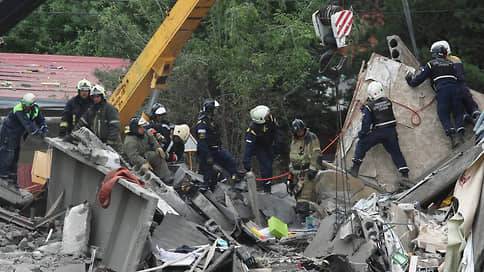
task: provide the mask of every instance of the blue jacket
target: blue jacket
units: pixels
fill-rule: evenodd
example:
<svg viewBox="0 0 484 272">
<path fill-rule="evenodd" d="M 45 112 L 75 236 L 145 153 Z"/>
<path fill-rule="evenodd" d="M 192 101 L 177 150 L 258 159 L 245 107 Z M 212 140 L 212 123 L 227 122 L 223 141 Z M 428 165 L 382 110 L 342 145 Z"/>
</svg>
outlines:
<svg viewBox="0 0 484 272">
<path fill-rule="evenodd" d="M 427 78 L 431 79 L 431 82 L 434 86 L 436 91 L 438 91 L 443 85 L 452 84 L 456 84 L 456 79 L 454 75 L 454 79 L 448 78 L 441 79 L 434 82 L 432 78 L 432 67 L 431 62 L 428 62 L 427 64 L 419 69 L 420 73 L 414 78 L 410 81 L 407 83 L 412 87 L 416 87 L 423 83 Z"/>
<path fill-rule="evenodd" d="M 254 152 L 255 148 L 271 149 L 274 146 L 278 145 L 280 142 L 280 137 L 278 123 L 271 113 L 268 120 L 263 124 L 259 124 L 251 123 L 247 130 L 246 137 L 246 146 L 244 155 L 243 162 L 250 162 L 250 159 Z"/>
<path fill-rule="evenodd" d="M 206 116 L 202 116 L 196 123 L 196 137 L 198 142 L 197 149 L 198 152 L 208 153 L 211 150 L 218 150 L 221 146 L 221 141 L 220 137 L 219 128 L 217 124 L 214 119 Z"/>
<path fill-rule="evenodd" d="M 25 112 L 21 103 L 19 103 L 9 112 L 8 116 L 4 119 L 3 125 L 8 131 L 8 136 L 18 137 L 19 138 L 26 133 L 34 135 L 40 135 L 42 126 L 43 127 L 47 128 L 44 117 L 40 111 L 38 105 L 34 104 L 29 112 Z"/>
</svg>

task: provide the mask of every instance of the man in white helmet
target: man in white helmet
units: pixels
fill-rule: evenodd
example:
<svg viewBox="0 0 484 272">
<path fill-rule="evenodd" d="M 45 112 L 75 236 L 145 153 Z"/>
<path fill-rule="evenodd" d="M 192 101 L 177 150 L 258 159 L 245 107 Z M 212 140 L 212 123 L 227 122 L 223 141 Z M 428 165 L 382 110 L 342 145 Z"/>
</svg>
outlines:
<svg viewBox="0 0 484 272">
<path fill-rule="evenodd" d="M 73 130 L 76 130 L 83 126 L 88 128 L 90 130 L 103 142 L 111 146 L 116 151 L 121 151 L 120 136 L 119 138 L 120 128 L 120 122 L 118 110 L 106 100 L 105 88 L 100 85 L 94 85 L 91 89 L 90 93 L 93 103 L 93 104 L 83 115 Z M 72 138 L 67 138 L 66 141 L 72 141 Z M 70 135 L 65 136 L 69 137 Z"/>
<path fill-rule="evenodd" d="M 385 97 L 384 91 L 381 83 L 373 80 L 368 87 L 368 101 L 362 108 L 363 115 L 361 129 L 358 134 L 359 140 L 355 149 L 354 156 L 352 160 L 353 164 L 349 171 L 350 175 L 358 177 L 359 169 L 367 152 L 374 146 L 381 143 L 390 155 L 395 165 L 402 176 L 401 186 L 406 186 L 408 181 L 408 174 L 409 170 L 399 145 L 396 127 L 397 123 L 392 108 L 392 102 L 389 98 Z"/>
<path fill-rule="evenodd" d="M 471 93 L 469 88 L 466 84 L 465 79 L 465 72 L 463 64 L 460 58 L 452 54 L 450 46 L 448 42 L 444 40 L 438 41 L 431 46 L 434 47 L 438 45 L 442 45 L 446 48 L 447 52 L 447 59 L 451 61 L 454 65 L 455 72 L 457 77 L 457 85 L 461 92 L 463 107 L 464 105 L 464 120 L 472 122 L 472 120 L 476 120 L 480 114 L 479 108 L 477 104 L 474 100 Z"/>
<path fill-rule="evenodd" d="M 77 86 L 78 94 L 70 99 L 69 99 L 64 108 L 60 124 L 59 137 L 64 137 L 72 132 L 73 129 L 78 122 L 82 116 L 92 104 L 92 100 L 90 96 L 90 90 L 92 86 L 90 82 L 85 79 L 83 79 L 78 82 Z"/>
<path fill-rule="evenodd" d="M 272 165 L 274 158 L 275 151 L 278 149 L 280 142 L 279 128 L 276 120 L 270 112 L 269 106 L 259 105 L 250 110 L 250 116 L 252 120 L 246 134 L 246 146 L 243 161 L 244 168 L 248 171 L 252 169 L 251 162 L 251 158 L 254 154 L 259 162 L 261 178 L 263 179 L 273 177 L 273 172 Z M 271 180 L 266 180 L 263 185 L 264 191 L 270 193 L 272 184 Z"/>
<path fill-rule="evenodd" d="M 35 102 L 35 95 L 31 93 L 26 93 L 18 104 L 9 112 L 8 116 L 4 119 L 3 124 L 0 128 L 0 178 L 5 179 L 10 183 L 14 185 L 18 188 L 19 186 L 17 182 L 17 169 L 19 157 L 20 145 L 20 140 L 22 137 L 26 138 L 29 134 L 42 137 L 46 136 L 48 132 L 48 128 L 44 117 L 40 111 L 38 106 Z"/>
</svg>

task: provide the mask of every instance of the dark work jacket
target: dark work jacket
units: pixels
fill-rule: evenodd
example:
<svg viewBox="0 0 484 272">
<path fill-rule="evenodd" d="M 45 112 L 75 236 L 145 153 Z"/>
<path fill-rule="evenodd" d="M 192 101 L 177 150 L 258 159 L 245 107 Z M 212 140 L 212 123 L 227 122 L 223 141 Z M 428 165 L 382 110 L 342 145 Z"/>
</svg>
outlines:
<svg viewBox="0 0 484 272">
<path fill-rule="evenodd" d="M 77 95 L 70 99 L 65 105 L 60 124 L 60 131 L 59 135 L 64 136 L 71 133 L 73 129 L 83 115 L 92 104 L 92 100 L 90 96 L 86 99 L 81 99 L 79 95 Z"/>
<path fill-rule="evenodd" d="M 39 109 L 38 105 L 34 104 L 29 112 L 25 112 L 21 104 L 19 103 L 11 110 L 3 122 L 4 137 L 14 137 L 18 138 L 18 142 L 20 142 L 20 138 L 25 134 L 36 134 L 41 127 L 46 125 L 44 117 Z"/>
<path fill-rule="evenodd" d="M 198 143 L 197 147 L 197 151 L 202 152 L 209 152 L 209 150 L 218 150 L 221 146 L 221 140 L 220 135 L 219 128 L 215 120 L 215 119 L 207 117 L 202 115 L 200 119 L 197 121 L 196 128 L 196 136 Z"/>
<path fill-rule="evenodd" d="M 244 155 L 243 162 L 249 162 L 251 157 L 254 153 L 254 149 L 260 149 L 271 150 L 273 145 L 277 145 L 280 143 L 280 139 L 279 128 L 276 120 L 271 113 L 268 120 L 263 124 L 258 124 L 251 122 L 247 130 L 246 137 L 246 146 Z"/>
<path fill-rule="evenodd" d="M 440 58 L 436 58 L 427 63 L 426 65 L 420 68 L 420 73 L 408 83 L 411 87 L 415 87 L 421 84 L 425 79 L 430 78 L 435 90 L 439 91 L 441 87 L 448 84 L 452 84 L 457 85 L 457 78 L 454 67 L 451 61 L 446 59 Z"/>
<path fill-rule="evenodd" d="M 372 129 L 383 128 L 387 127 L 396 126 L 396 120 L 392 108 L 392 104 L 391 100 L 386 97 L 381 98 L 376 100 L 367 102 L 362 109 L 363 115 L 361 129 L 358 134 L 358 137 L 361 138 L 369 134 Z"/>
<path fill-rule="evenodd" d="M 84 126 L 91 130 L 102 142 L 112 145 L 119 142 L 120 124 L 119 114 L 118 110 L 104 99 L 100 103 L 92 105 L 85 113 L 81 118 L 74 130 Z"/>
</svg>

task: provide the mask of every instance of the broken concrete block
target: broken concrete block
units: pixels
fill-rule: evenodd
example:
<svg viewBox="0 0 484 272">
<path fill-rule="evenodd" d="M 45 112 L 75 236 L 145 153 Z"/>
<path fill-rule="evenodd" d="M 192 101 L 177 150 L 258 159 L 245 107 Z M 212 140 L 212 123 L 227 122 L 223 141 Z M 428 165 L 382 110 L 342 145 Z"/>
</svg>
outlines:
<svg viewBox="0 0 484 272">
<path fill-rule="evenodd" d="M 3 179 L 0 179 L 0 199 L 4 199 L 3 200 L 8 202 L 15 206 L 25 206 L 29 204 L 33 201 L 33 195 L 29 192 L 25 190 L 17 188 Z"/>
<path fill-rule="evenodd" d="M 74 254 L 78 255 L 80 254 L 87 253 L 87 249 L 88 245 L 90 228 L 90 218 L 89 203 L 84 203 L 86 204 L 81 204 L 70 209 L 66 214 L 64 222 L 63 234 L 62 243 L 62 252 L 66 254 Z"/>
<path fill-rule="evenodd" d="M 50 243 L 46 245 L 42 246 L 37 249 L 40 253 L 41 252 L 49 254 L 58 254 L 60 251 L 62 247 L 62 242 L 53 242 L 55 243 Z"/>
</svg>

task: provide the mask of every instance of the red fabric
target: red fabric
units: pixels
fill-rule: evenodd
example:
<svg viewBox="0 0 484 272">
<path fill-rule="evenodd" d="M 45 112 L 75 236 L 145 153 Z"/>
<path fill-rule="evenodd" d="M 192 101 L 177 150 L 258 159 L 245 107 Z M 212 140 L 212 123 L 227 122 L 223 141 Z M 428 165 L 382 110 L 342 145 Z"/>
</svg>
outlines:
<svg viewBox="0 0 484 272">
<path fill-rule="evenodd" d="M 110 197 L 111 191 L 113 187 L 119 178 L 123 178 L 128 181 L 141 185 L 143 187 L 145 186 L 145 182 L 136 178 L 127 168 L 121 167 L 122 168 L 115 169 L 107 173 L 105 177 L 101 188 L 98 194 L 98 200 L 102 208 L 107 208 L 110 204 Z"/>
</svg>

